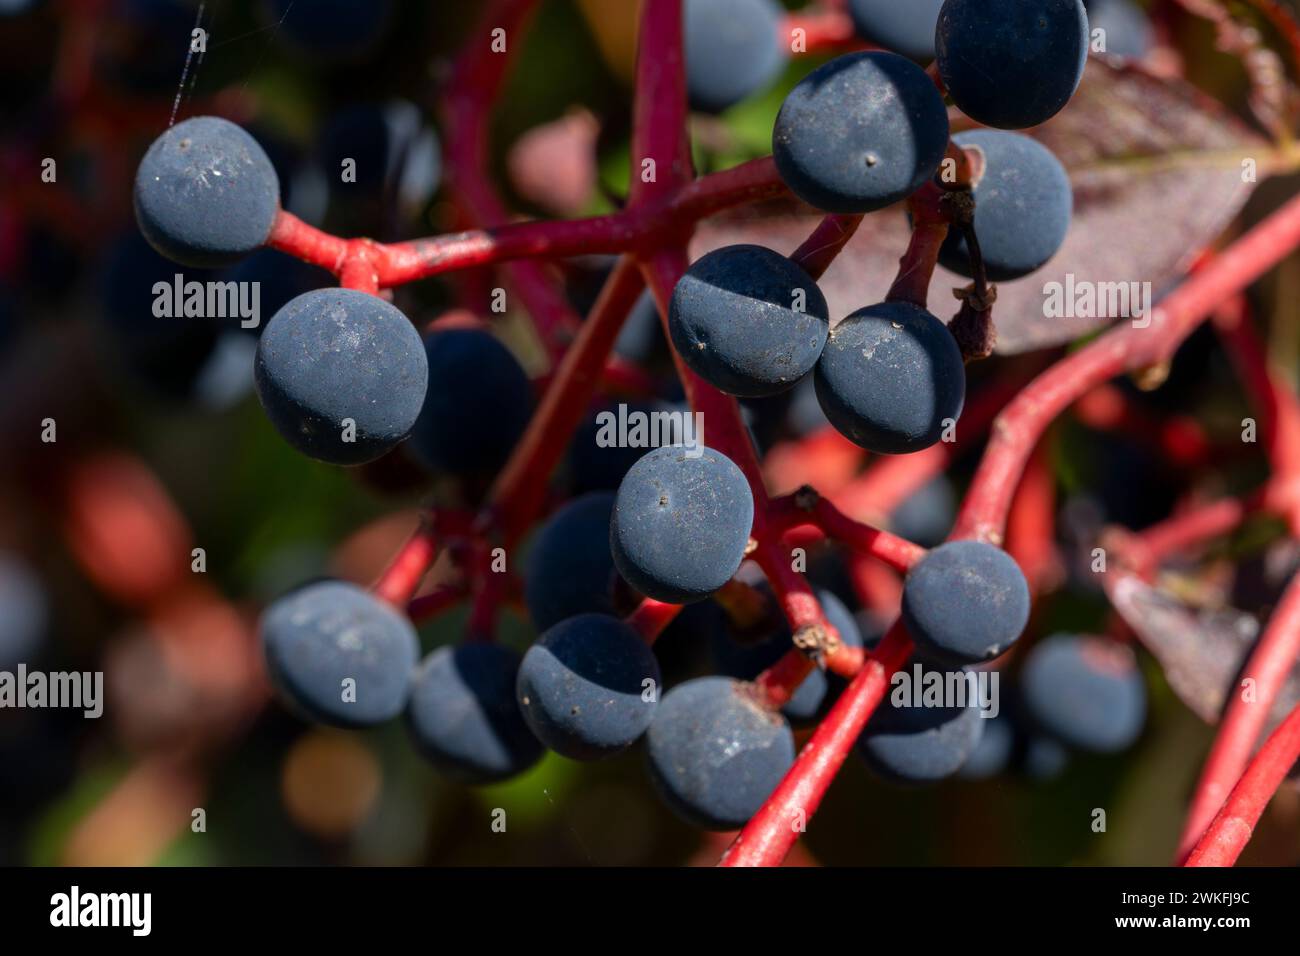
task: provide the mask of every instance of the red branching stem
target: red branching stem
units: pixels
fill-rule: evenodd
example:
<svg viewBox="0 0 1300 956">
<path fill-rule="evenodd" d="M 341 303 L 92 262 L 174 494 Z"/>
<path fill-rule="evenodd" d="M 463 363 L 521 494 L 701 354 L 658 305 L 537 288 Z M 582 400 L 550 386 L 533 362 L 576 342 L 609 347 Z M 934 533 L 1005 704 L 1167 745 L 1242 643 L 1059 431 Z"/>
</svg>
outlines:
<svg viewBox="0 0 1300 956">
<path fill-rule="evenodd" d="M 667 208 L 670 216 L 675 220 L 696 221 L 733 206 L 786 196 L 790 193 L 777 173 L 773 159 L 769 156 L 746 162 L 730 169 L 703 176 L 685 185 L 671 199 Z"/>
<path fill-rule="evenodd" d="M 1262 509 L 1267 499 L 1266 491 L 1259 491 L 1245 498 L 1226 498 L 1200 505 L 1174 515 L 1131 536 L 1123 546 L 1130 551 L 1140 573 L 1146 576 L 1158 569 L 1161 563 L 1170 555 L 1188 550 L 1204 542 L 1228 533 L 1239 527 L 1246 518 Z"/>
<path fill-rule="evenodd" d="M 1283 498 L 1294 495 L 1300 480 L 1300 400 L 1281 372 L 1272 365 L 1250 320 L 1244 296 L 1236 296 L 1218 309 L 1214 316 L 1214 324 L 1260 417 L 1259 431 L 1272 465 L 1272 482 Z M 1296 500 L 1286 500 L 1285 505 L 1293 534 L 1300 534 L 1300 509 Z"/>
<path fill-rule="evenodd" d="M 919 452 L 902 456 L 882 456 L 874 460 L 861 475 L 830 496 L 838 508 L 851 517 L 881 524 L 908 497 L 932 479 L 943 473 L 960 452 L 978 440 L 988 431 L 996 414 L 1001 411 L 1023 383 L 1005 380 L 968 397 L 967 406 L 957 424 L 954 442 L 941 442 Z"/>
<path fill-rule="evenodd" d="M 794 764 L 765 803 L 746 825 L 726 852 L 719 865 L 729 867 L 779 865 L 797 840 L 875 709 L 884 697 L 891 675 L 903 665 L 912 652 L 912 643 L 900 623 L 895 623 L 875 651 L 868 655 L 861 669 L 799 754 Z"/>
<path fill-rule="evenodd" d="M 485 6 L 482 17 L 472 30 L 470 41 L 454 64 L 441 104 L 446 129 L 457 131 L 445 144 L 445 161 L 450 190 L 471 224 L 489 227 L 503 226 L 510 215 L 487 177 L 489 162 L 489 122 L 491 104 L 499 97 L 512 57 L 522 43 L 523 27 L 537 5 L 537 0 L 497 0 Z M 552 282 L 542 263 L 522 259 L 506 265 L 506 272 L 544 342 L 556 356 L 579 322 Z M 493 50 L 495 30 L 504 30 L 506 51 Z"/>
<path fill-rule="evenodd" d="M 603 369 L 621 327 L 643 287 L 636 266 L 629 257 L 622 258 L 611 274 L 589 316 L 567 351 L 528 426 L 489 494 L 488 521 L 500 530 L 508 544 L 518 539 L 537 515 L 545 499 L 549 476 L 568 446 L 568 438 L 580 422 L 600 382 Z"/>
<path fill-rule="evenodd" d="M 648 644 L 652 644 L 663 632 L 682 610 L 682 605 L 664 603 L 650 598 L 645 598 L 637 608 L 625 620 Z"/>
<path fill-rule="evenodd" d="M 781 43 L 793 46 L 802 34 L 802 45 L 796 52 L 809 53 L 831 53 L 874 48 L 856 35 L 851 18 L 843 10 L 833 9 L 810 12 L 802 11 L 785 17 L 780 33 Z"/>
<path fill-rule="evenodd" d="M 415 597 L 407 604 L 406 613 L 413 622 L 418 624 L 429 620 L 464 600 L 469 592 L 464 586 L 444 586 L 426 594 Z"/>
<path fill-rule="evenodd" d="M 419 588 L 420 583 L 438 555 L 439 543 L 436 529 L 437 521 L 431 517 L 425 517 L 371 588 L 377 597 L 399 608 L 405 607 Z"/>
<path fill-rule="evenodd" d="M 497 619 L 508 578 L 507 573 L 494 571 L 491 566 L 492 561 L 489 548 L 479 547 L 474 563 L 475 573 L 472 588 L 472 603 L 466 627 L 466 636 L 468 640 L 490 641 L 495 637 Z"/>
<path fill-rule="evenodd" d="M 939 204 L 943 193 L 934 183 L 927 183 L 910 198 L 908 203 L 912 216 L 912 232 L 908 248 L 901 259 L 897 276 L 886 297 L 887 302 L 903 301 L 911 303 L 923 309 L 927 307 L 928 293 L 940 251 L 949 229 L 949 220 Z"/>
<path fill-rule="evenodd" d="M 769 157 L 702 177 L 665 200 L 639 205 L 613 214 L 576 220 L 512 222 L 499 226 L 387 244 L 366 240 L 347 240 L 330 235 L 281 210 L 266 245 L 341 275 L 358 255 L 364 253 L 381 289 L 463 269 L 507 263 L 521 259 L 556 259 L 600 253 L 614 253 L 658 245 L 674 237 L 683 226 L 732 206 L 787 194 Z M 828 261 L 839 250 L 823 252 Z"/>
<path fill-rule="evenodd" d="M 1009 515 L 1006 550 L 1021 568 L 1032 594 L 1039 594 L 1055 581 L 1060 569 L 1055 539 L 1055 484 L 1046 448 L 1040 443 L 1024 473 Z"/>
<path fill-rule="evenodd" d="M 905 572 L 925 556 L 926 549 L 894 534 L 848 518 L 827 499 L 819 498 L 813 510 L 813 521 L 830 537 L 847 545 L 855 550 L 879 559 L 900 572 Z"/>
<path fill-rule="evenodd" d="M 864 218 L 859 214 L 830 214 L 825 217 L 811 235 L 790 255 L 791 259 L 802 267 L 814 279 L 820 278 L 834 259 L 853 237 Z"/>
<path fill-rule="evenodd" d="M 693 177 L 689 146 L 685 135 L 687 107 L 682 30 L 682 3 L 678 0 L 643 0 L 636 66 L 633 139 L 631 153 L 633 172 L 630 194 L 632 204 L 642 204 L 655 197 L 675 192 Z M 651 168 L 642 165 L 652 160 Z"/>
<path fill-rule="evenodd" d="M 1128 322 L 1052 366 L 1021 392 L 996 419 L 991 439 L 960 513 L 955 535 L 1001 543 L 1011 498 L 1034 445 L 1050 422 L 1087 391 L 1121 373 L 1167 360 L 1178 346 L 1220 302 L 1249 285 L 1300 244 L 1300 197 L 1295 197 L 1247 233 L 1169 295 L 1140 326 Z"/>
<path fill-rule="evenodd" d="M 1103 385 L 1082 396 L 1073 408 L 1074 415 L 1083 424 L 1092 429 L 1121 433 L 1140 443 L 1157 446 L 1174 467 L 1198 466 L 1208 462 L 1212 453 L 1212 447 L 1203 427 L 1195 418 L 1185 415 L 1173 416 L 1163 420 L 1143 409 L 1125 392 L 1113 385 Z"/>
<path fill-rule="evenodd" d="M 1181 860 L 1195 847 L 1221 808 L 1232 787 L 1245 769 L 1251 752 L 1267 723 L 1274 704 L 1300 653 L 1300 575 L 1292 578 L 1271 618 L 1263 636 L 1250 654 L 1235 692 L 1230 695 L 1228 705 L 1195 790 L 1180 842 L 1178 855 Z"/>
<path fill-rule="evenodd" d="M 1223 805 L 1188 856 L 1185 865 L 1191 867 L 1232 866 L 1248 842 L 1268 803 L 1300 756 L 1300 705 L 1297 705 L 1269 737 L 1234 787 Z"/>
<path fill-rule="evenodd" d="M 282 208 L 277 214 L 266 242 L 267 246 L 294 256 L 304 261 L 328 270 L 337 275 L 341 272 L 348 252 L 348 241 L 324 232 L 308 224 Z"/>
</svg>

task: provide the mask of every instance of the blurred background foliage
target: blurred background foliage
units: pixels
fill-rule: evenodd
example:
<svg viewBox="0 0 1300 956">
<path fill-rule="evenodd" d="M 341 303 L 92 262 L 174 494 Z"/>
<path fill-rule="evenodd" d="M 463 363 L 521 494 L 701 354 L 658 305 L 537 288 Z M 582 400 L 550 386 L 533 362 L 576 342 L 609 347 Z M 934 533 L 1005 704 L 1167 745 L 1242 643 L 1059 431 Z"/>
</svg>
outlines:
<svg viewBox="0 0 1300 956">
<path fill-rule="evenodd" d="M 109 706 L 98 722 L 60 711 L 0 711 L 0 861 L 13 863 L 609 865 L 711 863 L 726 842 L 680 824 L 654 797 L 637 753 L 585 766 L 552 755 L 509 784 L 468 790 L 438 778 L 408 746 L 401 723 L 359 734 L 308 727 L 266 698 L 250 630 L 259 606 L 292 585 L 326 572 L 368 582 L 403 538 L 432 486 L 400 459 L 350 473 L 304 459 L 276 436 L 246 386 L 217 406 L 164 393 L 122 357 L 122 330 L 107 316 L 108 286 L 130 281 L 111 253 L 133 228 L 128 195 L 136 161 L 171 115 L 196 4 L 118 0 L 100 4 L 40 3 L 29 13 L 0 19 L 0 130 L 7 197 L 0 204 L 4 299 L 13 316 L 0 331 L 0 548 L 20 555 L 39 575 L 50 622 L 36 660 L 47 669 L 105 670 Z M 793 861 L 832 864 L 1164 864 L 1211 731 L 1177 701 L 1148 657 L 1151 718 L 1139 745 L 1117 758 L 1076 758 L 1049 780 L 1028 771 L 908 792 L 875 781 L 851 758 Z M 207 2 L 210 44 L 179 92 L 179 116 L 228 108 L 278 147 L 295 173 L 309 166 L 318 133 L 349 104 L 410 100 L 436 129 L 431 103 L 481 3 L 396 3 L 378 42 L 355 62 L 321 64 L 286 43 L 261 2 Z M 541 125 L 586 111 L 596 176 L 588 183 L 568 139 L 544 178 L 576 177 L 564 215 L 612 211 L 626 191 L 636 5 L 628 0 L 546 0 L 521 45 L 507 88 L 492 118 L 492 177 L 520 213 L 551 217 L 558 212 L 512 165 L 512 146 Z M 1149 447 L 1065 419 L 1049 436 L 1049 462 L 1058 490 L 1060 554 L 1069 557 L 1072 530 L 1108 519 L 1141 526 L 1163 517 L 1193 478 L 1154 459 Z M 1198 332 L 1180 352 L 1168 383 L 1151 394 L 1128 389 L 1146 407 L 1192 414 L 1210 430 L 1231 433 L 1244 412 L 1239 390 L 1211 335 Z M 692 120 L 698 168 L 715 171 L 769 152 L 772 121 L 787 90 L 821 58 L 797 56 L 776 86 L 720 116 Z M 371 204 L 317 203 L 318 219 L 340 234 L 405 238 L 459 227 L 444 189 L 397 218 Z M 1213 30 L 1185 15 L 1170 38 L 1194 84 L 1247 118 L 1245 76 L 1238 61 L 1215 52 Z M 1296 370 L 1300 265 L 1294 257 L 1253 291 L 1275 358 Z M 1032 631 L 1103 631 L 1111 617 L 1102 593 L 1070 572 L 1036 610 Z M 207 551 L 206 591 L 183 585 L 133 602 L 122 576 L 189 542 Z M 1300 799 L 1285 791 L 1247 851 L 1245 862 L 1295 863 Z M 461 291 L 453 281 L 431 280 L 397 290 L 397 304 L 423 325 L 456 305 Z M 88 92 L 70 104 L 55 95 L 71 35 L 92 44 Z M 1242 219 L 1256 222 L 1297 188 L 1292 176 L 1259 188 Z M 497 328 L 535 371 L 542 360 L 524 322 L 511 315 Z M 462 608 L 421 629 L 425 649 L 458 639 L 466 616 Z M 1268 528 L 1234 538 L 1232 559 L 1261 554 L 1280 533 Z M 523 648 L 533 635 L 523 615 L 507 613 L 501 639 Z M 1260 462 L 1247 456 L 1223 469 L 1242 488 L 1259 480 Z M 33 157 L 59 160 L 58 186 L 35 184 Z M 663 648 L 684 675 L 703 667 L 693 649 Z M 59 422 L 56 446 L 32 438 L 46 415 Z M 965 455 L 950 480 L 962 489 L 978 456 Z M 159 511 L 175 514 L 173 538 L 153 532 Z M 1110 827 L 1100 835 L 1090 828 L 1092 808 L 1106 807 Z M 1250 610 L 1264 612 L 1281 588 L 1274 580 Z M 996 360 L 978 374 L 986 382 L 1015 367 Z M 103 469 L 125 454 L 132 464 L 110 481 Z M 506 810 L 507 832 L 492 831 L 493 809 Z M 205 832 L 192 831 L 193 808 L 205 810 Z M 61 203 L 25 195 L 48 188 Z"/>
</svg>

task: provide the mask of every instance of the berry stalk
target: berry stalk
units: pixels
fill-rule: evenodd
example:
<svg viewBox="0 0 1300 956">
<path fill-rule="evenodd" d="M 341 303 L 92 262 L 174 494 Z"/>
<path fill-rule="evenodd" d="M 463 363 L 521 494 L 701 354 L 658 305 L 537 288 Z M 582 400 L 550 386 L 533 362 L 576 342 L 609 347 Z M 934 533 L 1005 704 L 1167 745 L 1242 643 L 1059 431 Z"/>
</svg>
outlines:
<svg viewBox="0 0 1300 956">
<path fill-rule="evenodd" d="M 1190 867 L 1233 866 L 1252 834 L 1268 803 L 1300 756 L 1300 706 L 1297 706 L 1270 736 L 1235 786 L 1224 804 L 1187 857 L 1185 865 Z"/>
</svg>

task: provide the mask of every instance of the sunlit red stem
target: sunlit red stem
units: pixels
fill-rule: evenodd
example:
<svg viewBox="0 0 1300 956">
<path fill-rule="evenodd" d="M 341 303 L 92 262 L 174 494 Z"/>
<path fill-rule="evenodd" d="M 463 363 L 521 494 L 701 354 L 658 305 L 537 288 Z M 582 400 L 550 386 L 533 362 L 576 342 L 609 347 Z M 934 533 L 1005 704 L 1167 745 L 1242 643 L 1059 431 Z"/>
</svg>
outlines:
<svg viewBox="0 0 1300 956">
<path fill-rule="evenodd" d="M 446 586 L 414 598 L 407 604 L 406 613 L 413 623 L 422 623 L 433 618 L 464 600 L 468 595 L 467 589 L 462 586 Z"/>
<path fill-rule="evenodd" d="M 682 605 L 664 603 L 650 598 L 644 598 L 636 610 L 625 619 L 627 624 L 633 628 L 650 645 L 655 641 L 682 610 Z"/>
<path fill-rule="evenodd" d="M 776 866 L 783 860 L 818 807 L 825 793 L 875 709 L 886 693 L 891 675 L 903 665 L 912 652 L 912 643 L 900 623 L 896 623 L 870 656 L 799 754 L 794 764 L 762 807 L 746 825 L 720 861 L 720 866 Z"/>
<path fill-rule="evenodd" d="M 1237 293 L 1275 265 L 1300 243 L 1300 197 L 1295 197 L 1242 237 L 1179 287 L 1156 308 L 1145 328 L 1126 323 L 1052 366 L 1024 389 L 996 419 L 991 440 L 960 512 L 955 535 L 1001 543 L 1010 502 L 1031 451 L 1050 422 L 1083 394 L 1118 374 L 1168 359 L 1180 343 L 1227 297 Z"/>
<path fill-rule="evenodd" d="M 1300 706 L 1296 706 L 1267 740 L 1232 790 L 1227 799 L 1186 859 L 1185 865 L 1193 867 L 1232 866 L 1248 842 L 1269 801 L 1300 758 Z"/>
<path fill-rule="evenodd" d="M 1227 534 L 1239 527 L 1248 517 L 1261 511 L 1267 500 L 1267 491 L 1259 491 L 1244 498 L 1226 498 L 1193 507 L 1172 516 L 1135 534 L 1120 536 L 1121 545 L 1127 552 L 1126 557 L 1132 562 L 1139 573 L 1148 577 L 1155 572 L 1166 558 Z"/>
<path fill-rule="evenodd" d="M 859 214 L 832 214 L 824 217 L 812 234 L 789 257 L 798 264 L 814 279 L 819 279 L 857 231 L 864 217 Z"/>
<path fill-rule="evenodd" d="M 1300 502 L 1295 494 L 1300 482 L 1300 400 L 1281 372 L 1273 367 L 1250 320 L 1244 296 L 1235 296 L 1219 308 L 1214 315 L 1214 325 L 1260 417 L 1259 431 L 1272 465 L 1272 484 L 1282 494 L 1274 496 L 1285 508 L 1293 534 L 1300 535 Z"/>
<path fill-rule="evenodd" d="M 801 30 L 803 37 L 803 53 L 818 54 L 843 52 L 859 49 L 872 49 L 871 45 L 856 36 L 851 18 L 842 10 L 831 9 L 809 12 L 803 11 L 785 16 L 780 32 L 780 41 L 789 48 Z"/>
<path fill-rule="evenodd" d="M 657 196 L 674 193 L 693 177 L 689 145 L 685 133 L 687 106 L 682 29 L 683 4 L 678 0 L 642 0 L 635 79 L 634 122 L 631 156 L 633 170 L 630 194 L 632 204 L 644 204 Z M 654 176 L 648 176 L 643 166 L 645 160 L 654 160 Z"/>
<path fill-rule="evenodd" d="M 1267 723 L 1274 704 L 1300 654 L 1300 574 L 1292 578 L 1272 616 L 1262 637 L 1251 653 L 1237 683 L 1229 697 L 1226 710 L 1195 790 L 1180 842 L 1178 856 L 1183 859 L 1198 842 L 1223 805 L 1225 799 L 1245 768 L 1253 748 Z M 1247 680 L 1254 681 L 1248 696 L 1241 684 Z"/>
<path fill-rule="evenodd" d="M 549 476 L 567 449 L 571 437 L 586 412 L 601 378 L 602 371 L 623 323 L 643 286 L 633 260 L 624 257 L 611 273 L 589 317 L 567 351 L 528 426 L 490 492 L 485 521 L 501 532 L 507 544 L 516 541 L 534 520 L 546 498 Z"/>
<path fill-rule="evenodd" d="M 437 508 L 423 516 L 419 525 L 393 558 L 372 587 L 378 597 L 398 607 L 403 607 L 412 599 L 425 575 L 437 557 L 443 540 L 468 536 L 473 518 L 466 512 Z"/>
<path fill-rule="evenodd" d="M 907 201 L 912 217 L 912 230 L 908 248 L 900 261 L 898 273 L 886 297 L 887 302 L 907 302 L 924 309 L 927 305 L 929 289 L 937 263 L 940 250 L 949 231 L 949 219 L 941 207 L 942 190 L 932 183 L 927 183 Z"/>
</svg>

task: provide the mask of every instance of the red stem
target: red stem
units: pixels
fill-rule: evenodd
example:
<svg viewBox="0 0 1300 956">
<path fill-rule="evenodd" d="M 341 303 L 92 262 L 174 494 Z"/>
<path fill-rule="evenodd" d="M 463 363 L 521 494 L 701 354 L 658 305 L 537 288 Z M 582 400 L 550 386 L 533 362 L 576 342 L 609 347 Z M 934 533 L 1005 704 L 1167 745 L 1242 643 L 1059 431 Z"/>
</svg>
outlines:
<svg viewBox="0 0 1300 956">
<path fill-rule="evenodd" d="M 1052 366 L 1018 395 L 995 421 L 992 437 L 961 510 L 955 535 L 1001 543 L 1011 498 L 1030 453 L 1048 424 L 1083 394 L 1122 372 L 1135 370 L 1168 359 L 1180 343 L 1227 297 L 1237 293 L 1275 265 L 1300 243 L 1300 197 L 1295 197 L 1213 259 L 1155 308 L 1145 328 L 1126 323 Z"/>
<path fill-rule="evenodd" d="M 527 529 L 545 501 L 550 474 L 567 449 L 569 439 L 581 421 L 600 382 L 603 368 L 623 323 L 643 287 L 632 259 L 624 257 L 611 273 L 589 317 L 566 352 L 529 425 L 492 488 L 484 521 L 499 529 L 509 544 L 515 542 Z"/>
<path fill-rule="evenodd" d="M 794 764 L 762 807 L 746 825 L 723 856 L 719 865 L 726 867 L 779 865 L 795 843 L 802 827 L 814 814 L 829 786 L 873 712 L 885 695 L 891 675 L 904 664 L 912 652 L 912 644 L 901 623 L 895 623 L 875 651 L 868 655 L 863 666 L 801 751 Z"/>
<path fill-rule="evenodd" d="M 664 603 L 650 598 L 644 598 L 636 610 L 625 619 L 627 624 L 637 631 L 648 644 L 652 644 L 683 609 L 682 605 Z"/>
<path fill-rule="evenodd" d="M 1300 706 L 1296 706 L 1270 736 L 1231 792 L 1228 798 L 1187 858 L 1185 865 L 1191 867 L 1232 866 L 1249 840 L 1269 801 L 1300 758 Z"/>
<path fill-rule="evenodd" d="M 1233 692 L 1195 791 L 1180 842 L 1178 855 L 1181 860 L 1194 848 L 1223 805 L 1225 798 L 1246 767 L 1251 752 L 1267 723 L 1274 704 L 1300 653 L 1300 574 L 1292 578 L 1270 620 L 1264 634 L 1250 655 Z M 1253 695 L 1247 700 L 1240 683 L 1248 679 L 1254 682 Z"/>
</svg>

